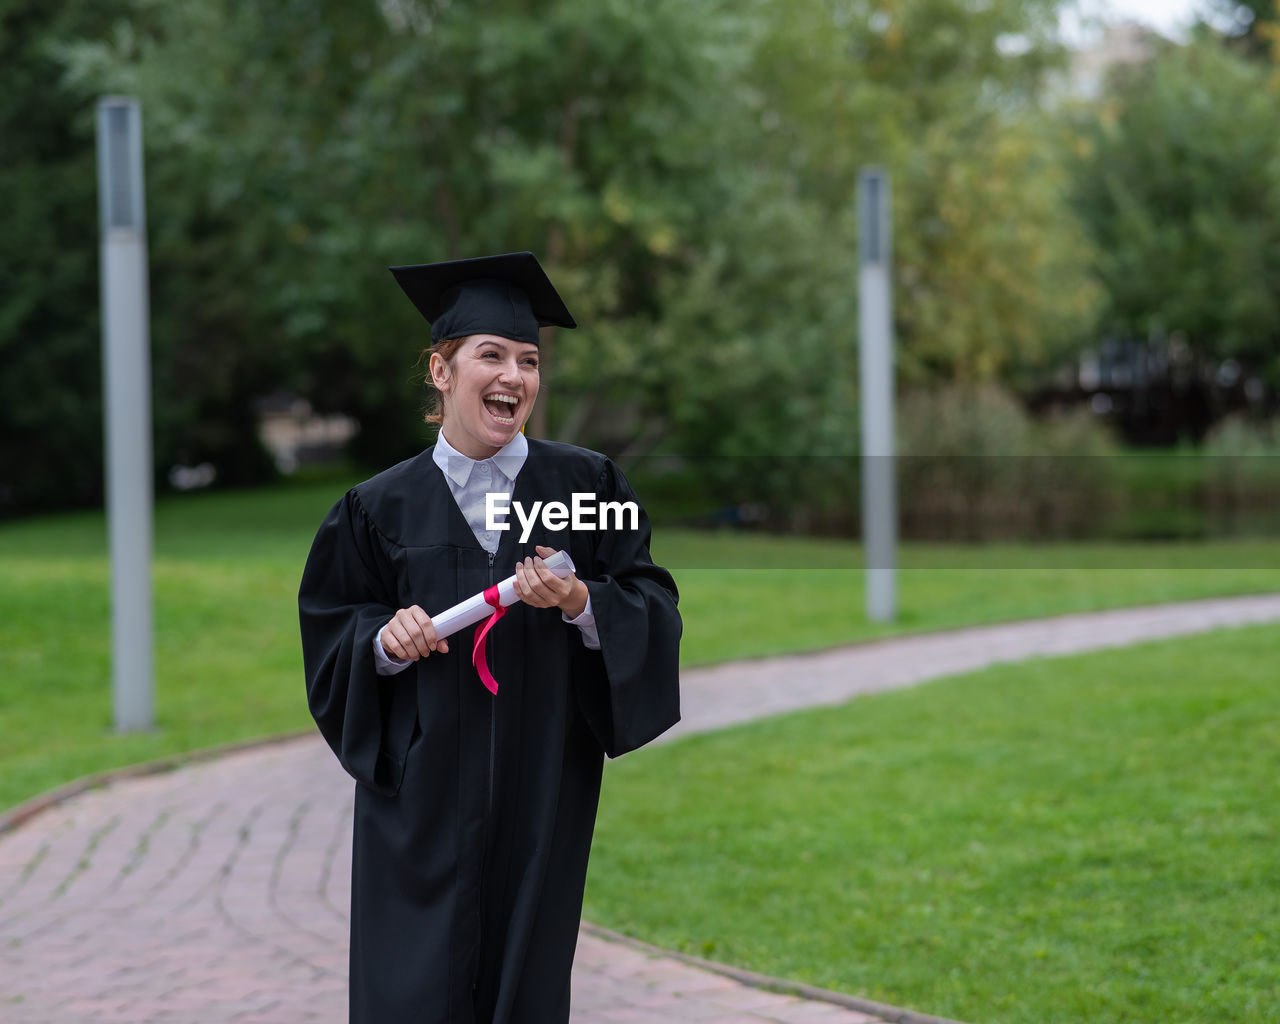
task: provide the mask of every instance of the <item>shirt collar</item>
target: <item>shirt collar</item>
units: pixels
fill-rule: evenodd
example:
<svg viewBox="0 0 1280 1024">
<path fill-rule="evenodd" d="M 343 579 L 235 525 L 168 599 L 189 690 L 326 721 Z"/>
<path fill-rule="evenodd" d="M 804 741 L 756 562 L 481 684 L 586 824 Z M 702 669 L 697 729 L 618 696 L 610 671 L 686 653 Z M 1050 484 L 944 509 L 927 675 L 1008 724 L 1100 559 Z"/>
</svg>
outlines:
<svg viewBox="0 0 1280 1024">
<path fill-rule="evenodd" d="M 447 440 L 442 430 L 438 435 L 433 452 L 433 462 L 459 487 L 465 486 L 474 467 L 480 463 L 457 451 Z M 512 440 L 489 459 L 481 461 L 493 464 L 496 470 L 509 480 L 514 482 L 528 456 L 528 442 L 523 433 L 519 431 Z"/>
</svg>

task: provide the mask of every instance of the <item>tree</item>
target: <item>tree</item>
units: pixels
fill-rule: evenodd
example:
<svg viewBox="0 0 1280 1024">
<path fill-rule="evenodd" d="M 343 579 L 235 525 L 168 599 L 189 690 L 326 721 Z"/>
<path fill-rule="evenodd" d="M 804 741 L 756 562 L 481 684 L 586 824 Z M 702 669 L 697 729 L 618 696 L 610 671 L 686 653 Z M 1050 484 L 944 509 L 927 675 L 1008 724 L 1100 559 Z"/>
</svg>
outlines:
<svg viewBox="0 0 1280 1024">
<path fill-rule="evenodd" d="M 329 320 L 343 277 L 315 272 L 326 263 L 324 235 L 343 215 L 343 198 L 324 149 L 342 143 L 340 116 L 362 48 L 384 24 L 375 7 L 297 0 L 268 6 L 228 0 L 195 6 L 134 0 L 110 30 L 59 47 L 68 81 L 84 91 L 128 92 L 142 98 L 146 147 L 157 465 L 213 461 L 223 482 L 244 483 L 265 479 L 273 472 L 257 439 L 254 402 L 273 391 L 292 388 L 307 371 L 306 338 Z M 334 380 L 361 380 L 360 367 L 335 366 Z"/>
<path fill-rule="evenodd" d="M 1045 366 L 1080 341 L 1099 297 L 1087 271 L 1090 249 L 1069 204 L 1069 183 L 1060 166 L 1065 141 L 1039 106 L 1046 71 L 1058 61 L 1055 0 L 997 0 L 979 5 L 954 0 L 897 0 L 891 3 L 809 1 L 776 12 L 758 60 L 759 110 L 778 159 L 796 178 L 798 192 L 819 196 L 830 222 L 851 204 L 858 169 L 871 163 L 885 165 L 893 176 L 897 329 L 900 371 L 908 382 L 1006 379 L 1029 367 Z"/>
<path fill-rule="evenodd" d="M 1077 332 L 1090 302 L 1084 243 L 1065 210 L 1049 132 L 1036 121 L 1034 102 L 1045 65 L 1052 60 L 1053 0 L 928 0 L 705 3 L 580 0 L 478 2 L 290 0 L 271 5 L 222 0 L 193 5 L 134 0 L 113 32 L 60 48 L 70 84 L 138 93 L 147 113 L 160 444 L 164 457 L 245 464 L 233 477 L 252 477 L 252 399 L 280 387 L 359 418 L 361 455 L 381 463 L 417 449 L 423 434 L 409 428 L 422 395 L 407 369 L 427 330 L 397 293 L 385 266 L 524 247 L 539 252 L 584 327 L 546 339 L 548 433 L 633 454 L 656 449 L 715 452 L 852 451 L 855 248 L 852 196 L 859 166 L 881 162 L 893 172 L 901 365 L 912 378 L 1006 376 L 1047 358 Z"/>
<path fill-rule="evenodd" d="M 206 423 L 251 422 L 247 399 L 274 383 L 359 416 L 365 453 L 383 461 L 421 443 L 405 426 L 420 398 L 405 369 L 427 334 L 416 313 L 395 295 L 387 264 L 431 261 L 470 253 L 526 248 L 539 252 L 588 329 L 563 344 L 563 358 L 551 359 L 550 395 L 562 399 L 562 423 L 582 422 L 581 402 L 621 384 L 634 360 L 626 350 L 658 316 L 663 281 L 688 266 L 697 250 L 700 219 L 732 201 L 710 158 L 726 124 L 736 124 L 725 82 L 742 62 L 734 21 L 715 9 L 667 1 L 645 6 L 565 0 L 533 10 L 518 2 L 347 4 L 308 0 L 266 6 L 219 0 L 195 7 L 134 1 L 147 26 L 63 49 L 74 82 L 139 93 L 149 113 L 148 156 L 154 169 L 153 261 L 163 276 L 157 283 L 157 358 L 187 402 L 172 413 L 189 435 Z"/>
<path fill-rule="evenodd" d="M 78 34 L 102 32 L 120 12 L 120 3 L 75 0 L 53 5 L 31 0 L 0 0 L 0 193 L 8 197 L 0 239 L 0 435 L 0 517 L 36 509 L 90 503 L 101 499 L 103 454 L 97 257 L 98 237 L 92 94 L 60 82 L 60 67 L 50 51 L 54 41 Z"/>
<path fill-rule="evenodd" d="M 1212 372 L 1225 358 L 1238 361 L 1246 374 L 1261 373 L 1280 384 L 1280 200 L 1280 99 L 1266 88 L 1267 69 L 1234 54 L 1213 37 L 1203 36 L 1187 47 L 1172 49 L 1115 80 L 1110 94 L 1082 129 L 1078 206 L 1097 244 L 1097 270 L 1109 298 L 1102 326 L 1112 333 L 1186 351 L 1202 371 Z"/>
<path fill-rule="evenodd" d="M 1280 9 L 1275 0 L 1212 0 L 1211 9 L 1217 16 L 1211 22 L 1239 52 L 1251 58 L 1275 62 L 1280 56 Z"/>
</svg>

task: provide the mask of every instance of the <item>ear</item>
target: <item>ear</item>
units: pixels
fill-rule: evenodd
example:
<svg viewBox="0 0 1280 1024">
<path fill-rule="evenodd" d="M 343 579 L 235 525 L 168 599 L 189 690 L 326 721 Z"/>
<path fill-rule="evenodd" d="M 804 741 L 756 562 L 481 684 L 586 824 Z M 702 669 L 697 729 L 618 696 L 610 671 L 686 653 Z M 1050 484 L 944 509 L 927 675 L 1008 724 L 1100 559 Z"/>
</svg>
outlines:
<svg viewBox="0 0 1280 1024">
<path fill-rule="evenodd" d="M 451 380 L 451 374 L 446 360 L 438 353 L 432 353 L 430 357 L 429 368 L 432 384 L 440 393 L 445 393 Z"/>
</svg>

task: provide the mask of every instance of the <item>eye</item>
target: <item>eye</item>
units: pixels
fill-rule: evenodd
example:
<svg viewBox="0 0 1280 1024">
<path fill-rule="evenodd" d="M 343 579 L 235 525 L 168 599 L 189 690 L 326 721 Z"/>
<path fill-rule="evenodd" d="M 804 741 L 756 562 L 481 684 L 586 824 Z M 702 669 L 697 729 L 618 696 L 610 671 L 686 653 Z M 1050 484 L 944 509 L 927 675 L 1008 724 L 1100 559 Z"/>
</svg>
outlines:
<svg viewBox="0 0 1280 1024">
<path fill-rule="evenodd" d="M 493 350 L 487 350 L 481 353 L 481 358 L 486 359 L 498 359 L 498 353 Z"/>
<path fill-rule="evenodd" d="M 539 364 L 537 358 L 526 358 L 523 363 L 528 367 L 533 369 L 537 369 Z"/>
</svg>

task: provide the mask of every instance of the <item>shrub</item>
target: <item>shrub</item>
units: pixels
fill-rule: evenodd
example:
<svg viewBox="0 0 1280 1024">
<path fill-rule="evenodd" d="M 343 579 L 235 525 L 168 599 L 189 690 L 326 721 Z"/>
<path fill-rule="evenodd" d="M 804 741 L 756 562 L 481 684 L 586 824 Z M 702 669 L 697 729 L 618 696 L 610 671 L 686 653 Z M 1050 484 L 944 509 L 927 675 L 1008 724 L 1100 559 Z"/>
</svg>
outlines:
<svg viewBox="0 0 1280 1024">
<path fill-rule="evenodd" d="M 1085 413 L 1069 414 L 1035 422 L 1015 398 L 993 386 L 956 386 L 904 395 L 899 416 L 899 470 L 900 518 L 904 537 L 945 540 L 1037 539 L 1098 534 L 1118 504 L 1118 488 L 1108 457 L 1115 449 L 1107 433 Z"/>
<path fill-rule="evenodd" d="M 1212 534 L 1240 535 L 1276 532 L 1276 508 L 1280 506 L 1280 420 L 1257 420 L 1242 414 L 1233 414 L 1217 425 L 1206 438 L 1201 450 L 1205 462 L 1204 481 L 1205 503 L 1209 529 Z"/>
</svg>

